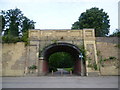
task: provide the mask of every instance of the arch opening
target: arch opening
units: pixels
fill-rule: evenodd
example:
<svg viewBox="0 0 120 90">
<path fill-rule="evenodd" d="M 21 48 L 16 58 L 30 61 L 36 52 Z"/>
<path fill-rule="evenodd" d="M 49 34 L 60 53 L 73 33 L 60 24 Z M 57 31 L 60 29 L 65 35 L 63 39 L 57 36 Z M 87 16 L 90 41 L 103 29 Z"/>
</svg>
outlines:
<svg viewBox="0 0 120 90">
<path fill-rule="evenodd" d="M 73 73 L 76 74 L 81 75 L 81 66 L 82 62 L 81 64 L 81 58 L 79 56 L 81 53 L 80 49 L 76 46 L 72 44 L 66 43 L 55 43 L 53 44 L 52 44 L 46 47 L 42 53 L 43 59 L 44 57 L 44 61 L 43 70 L 44 74 L 47 74 L 48 73 L 50 68 L 49 65 L 49 59 L 51 56 L 52 55 L 59 52 L 62 52 L 70 54 L 73 59 L 74 63 L 73 69 Z"/>
<path fill-rule="evenodd" d="M 53 70 L 55 76 L 56 75 L 60 75 L 60 72 L 61 70 L 65 72 L 62 72 L 67 75 L 68 74 L 70 74 L 70 71 L 73 71 L 74 61 L 75 63 L 73 56 L 72 57 L 69 53 L 63 52 L 55 52 L 57 53 L 53 53 L 50 57 L 48 62 L 49 70 L 50 74 Z"/>
</svg>

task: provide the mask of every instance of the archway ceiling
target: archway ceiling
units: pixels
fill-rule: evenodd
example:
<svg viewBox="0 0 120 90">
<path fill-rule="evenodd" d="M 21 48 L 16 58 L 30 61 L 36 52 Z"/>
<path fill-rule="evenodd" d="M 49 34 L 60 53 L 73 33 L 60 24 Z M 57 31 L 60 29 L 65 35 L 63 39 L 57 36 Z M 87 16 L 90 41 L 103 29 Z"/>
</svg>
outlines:
<svg viewBox="0 0 120 90">
<path fill-rule="evenodd" d="M 54 44 L 50 46 L 45 50 L 44 54 L 44 58 L 47 59 L 49 58 L 51 54 L 58 52 L 66 52 L 71 54 L 74 58 L 78 58 L 78 57 L 80 53 L 79 48 L 78 48 L 75 46 L 74 45 L 61 43 L 62 44 L 55 44 L 57 45 Z"/>
</svg>

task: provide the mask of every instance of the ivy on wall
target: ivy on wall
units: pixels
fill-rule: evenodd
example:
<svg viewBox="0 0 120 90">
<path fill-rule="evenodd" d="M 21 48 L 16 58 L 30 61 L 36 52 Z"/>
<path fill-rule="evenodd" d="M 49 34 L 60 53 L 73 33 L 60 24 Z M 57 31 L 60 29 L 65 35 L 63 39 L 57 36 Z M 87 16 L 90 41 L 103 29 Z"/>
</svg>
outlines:
<svg viewBox="0 0 120 90">
<path fill-rule="evenodd" d="M 110 62 L 108 63 L 109 65 L 111 61 L 112 62 L 111 65 L 113 65 L 117 68 L 115 69 L 120 68 L 119 61 L 116 57 L 112 56 L 110 56 L 107 58 L 103 58 L 103 56 L 102 56 L 100 51 L 97 51 L 97 53 L 99 61 L 98 60 L 99 69 L 100 71 L 100 67 L 105 67 L 105 62 Z"/>
<path fill-rule="evenodd" d="M 89 57 L 87 57 L 88 63 L 88 67 L 92 68 L 94 70 L 98 70 L 98 66 L 95 61 L 92 63 L 92 59 Z"/>
</svg>

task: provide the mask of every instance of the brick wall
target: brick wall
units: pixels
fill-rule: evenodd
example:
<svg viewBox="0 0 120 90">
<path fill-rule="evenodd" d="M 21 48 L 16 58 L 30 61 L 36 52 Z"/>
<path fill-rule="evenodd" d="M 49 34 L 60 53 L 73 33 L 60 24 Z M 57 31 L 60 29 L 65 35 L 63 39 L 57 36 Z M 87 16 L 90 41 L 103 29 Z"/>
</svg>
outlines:
<svg viewBox="0 0 120 90">
<path fill-rule="evenodd" d="M 118 46 L 118 37 L 96 37 L 96 44 L 98 56 L 98 62 L 101 58 L 102 55 L 102 59 L 108 59 L 110 57 L 114 57 L 118 60 L 114 63 L 112 63 L 111 62 L 109 59 L 106 64 L 106 62 L 102 63 L 104 64 L 103 68 L 101 65 L 100 69 L 101 75 L 118 75 L 118 68 L 116 68 L 116 64 L 118 63 L 119 58 L 119 54 L 117 53 L 120 53 L 119 49 L 120 50 L 117 46 Z M 112 61 L 113 62 L 114 62 L 114 60 Z"/>
<path fill-rule="evenodd" d="M 107 58 L 111 56 L 113 56 L 117 58 L 118 58 L 118 52 L 119 48 L 117 47 L 118 43 L 118 38 L 116 37 L 96 37 L 96 41 L 97 51 L 101 51 L 100 52 L 103 58 Z"/>
<path fill-rule="evenodd" d="M 25 68 L 30 65 L 27 64 L 33 65 L 32 64 L 38 63 L 37 62 L 38 59 L 35 57 L 37 57 L 37 53 L 35 52 L 38 52 L 36 46 L 29 47 L 28 51 L 27 48 L 24 44 L 25 43 L 19 42 L 19 43 L 13 44 L 3 44 L 2 47 L 2 63 L 3 69 L 2 69 L 3 71 L 2 72 L 3 76 L 24 76 Z M 120 58 L 118 56 L 120 52 L 118 48 L 119 47 L 115 47 L 118 45 L 118 38 L 116 37 L 96 37 L 96 44 L 97 52 L 99 51 L 101 56 L 102 56 L 103 60 L 104 58 L 108 58 L 112 56 L 118 58 L 116 59 Z M 117 75 L 117 69 L 116 69 L 114 64 L 110 64 L 112 65 L 106 65 L 105 67 L 101 67 L 100 71 L 101 73 L 101 75 Z M 73 41 L 77 44 L 78 42 L 81 43 L 78 41 Z M 41 47 L 43 41 L 41 41 Z M 98 57 L 98 62 L 100 58 L 99 59 L 99 54 Z M 34 59 L 34 63 L 33 61 Z M 43 45 L 44 47 L 44 44 Z M 28 57 L 30 58 L 27 58 Z"/>
<path fill-rule="evenodd" d="M 2 47 L 2 75 L 5 76 L 23 76 L 24 75 L 24 71 L 26 62 L 26 48 L 24 44 L 25 43 L 20 42 L 15 44 L 14 43 L 10 44 L 3 44 Z"/>
</svg>

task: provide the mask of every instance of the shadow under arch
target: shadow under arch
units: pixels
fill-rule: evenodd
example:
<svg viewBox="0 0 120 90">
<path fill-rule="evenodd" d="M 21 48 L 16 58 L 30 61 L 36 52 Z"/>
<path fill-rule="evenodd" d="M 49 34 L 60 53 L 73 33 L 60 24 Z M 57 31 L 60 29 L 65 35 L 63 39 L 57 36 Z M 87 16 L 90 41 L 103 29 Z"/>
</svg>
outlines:
<svg viewBox="0 0 120 90">
<path fill-rule="evenodd" d="M 76 74 L 82 75 L 81 74 L 81 58 L 79 56 L 81 53 L 80 49 L 75 45 L 73 44 L 61 42 L 59 43 L 55 43 L 51 44 L 44 48 L 43 52 L 41 53 L 41 57 L 42 56 L 44 61 L 42 62 L 44 62 L 43 65 L 43 70 L 42 70 L 44 74 L 47 74 L 49 71 L 48 61 L 50 56 L 54 53 L 59 52 L 67 52 L 68 53 L 74 58 L 75 62 L 74 67 L 74 71 L 72 71 Z"/>
<path fill-rule="evenodd" d="M 49 58 L 50 55 L 56 52 L 65 52 L 69 53 L 76 58 L 77 56 L 78 58 L 81 52 L 79 48 L 75 45 L 68 43 L 54 43 L 46 47 L 45 48 L 42 53 L 42 55 L 46 61 L 48 57 Z"/>
</svg>

